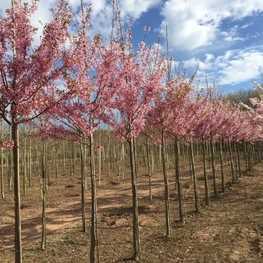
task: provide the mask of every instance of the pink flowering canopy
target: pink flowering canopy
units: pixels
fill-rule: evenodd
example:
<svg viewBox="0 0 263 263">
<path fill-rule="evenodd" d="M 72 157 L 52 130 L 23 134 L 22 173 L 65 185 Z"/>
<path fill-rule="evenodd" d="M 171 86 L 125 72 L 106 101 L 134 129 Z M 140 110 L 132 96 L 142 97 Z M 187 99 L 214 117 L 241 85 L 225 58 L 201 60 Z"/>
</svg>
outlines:
<svg viewBox="0 0 263 263">
<path fill-rule="evenodd" d="M 117 136 L 124 139 L 128 139 L 133 137 L 137 137 L 144 128 L 146 121 L 146 116 L 151 109 L 155 96 L 161 88 L 162 80 L 164 79 L 165 65 L 163 58 L 161 57 L 157 48 L 147 48 L 145 44 L 141 43 L 139 51 L 134 53 L 128 52 L 121 45 L 117 48 L 120 59 L 118 65 L 112 72 L 113 78 L 111 84 L 116 91 L 111 106 L 115 114 L 113 119 L 111 119 L 110 124 Z"/>
<path fill-rule="evenodd" d="M 114 76 L 113 72 L 117 70 L 120 59 L 118 45 L 109 45 L 105 47 L 101 45 L 97 38 L 90 42 L 82 31 L 77 36 L 68 60 L 66 62 L 69 76 L 74 75 L 74 79 L 70 78 L 65 78 L 64 84 L 74 91 L 69 97 L 58 104 L 44 116 L 48 122 L 45 129 L 41 129 L 43 133 L 54 134 L 55 137 L 59 134 L 63 136 L 67 135 L 67 138 L 80 140 L 89 136 L 103 121 L 105 124 L 112 115 L 111 103 L 116 91 L 113 87 Z"/>
<path fill-rule="evenodd" d="M 162 88 L 158 90 L 158 91 L 154 98 L 154 102 L 153 106 L 149 112 L 147 116 L 147 127 L 146 134 L 152 138 L 154 142 L 160 142 L 160 133 L 163 132 L 167 135 L 171 134 L 175 136 L 179 136 L 180 131 L 182 133 L 180 122 L 182 120 L 178 117 L 183 115 L 180 114 L 181 108 L 186 109 L 185 104 L 189 102 L 189 97 L 191 93 L 192 88 L 189 82 L 179 77 L 177 77 L 167 82 L 162 84 Z"/>
<path fill-rule="evenodd" d="M 0 18 L 0 95 L 0 114 L 7 123 L 22 123 L 30 121 L 48 110 L 66 97 L 71 91 L 59 88 L 58 82 L 64 77 L 65 65 L 64 61 L 67 59 L 67 52 L 65 52 L 64 44 L 68 36 L 68 29 L 71 19 L 71 12 L 68 5 L 62 0 L 57 2 L 53 12 L 53 19 L 49 23 L 45 25 L 43 35 L 38 46 L 32 43 L 37 30 L 31 25 L 31 17 L 33 16 L 37 6 L 36 0 L 31 4 L 22 4 L 17 0 L 13 8 L 7 10 L 4 16 Z"/>
</svg>

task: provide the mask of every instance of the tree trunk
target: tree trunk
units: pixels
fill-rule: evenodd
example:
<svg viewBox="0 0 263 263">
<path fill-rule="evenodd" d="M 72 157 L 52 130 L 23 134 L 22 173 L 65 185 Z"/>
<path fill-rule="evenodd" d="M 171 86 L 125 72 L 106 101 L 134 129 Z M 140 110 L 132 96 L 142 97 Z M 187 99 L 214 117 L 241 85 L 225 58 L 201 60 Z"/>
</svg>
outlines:
<svg viewBox="0 0 263 263">
<path fill-rule="evenodd" d="M 83 156 L 84 170 L 84 172 L 85 170 L 83 179 L 85 187 L 85 191 L 89 190 L 89 181 L 87 177 L 88 174 L 90 174 L 90 165 L 88 165 L 89 159 L 90 161 L 89 157 L 90 159 L 89 151 L 86 146 L 87 142 L 86 138 L 85 140 L 84 138 Z M 89 144 L 89 141 L 88 142 Z"/>
<path fill-rule="evenodd" d="M 98 155 L 98 182 L 100 186 L 101 183 L 102 167 L 102 138 L 101 138 L 102 136 L 100 132 L 99 136 L 99 140 Z"/>
<path fill-rule="evenodd" d="M 146 148 L 147 164 L 148 177 L 149 193 L 149 199 L 151 203 L 152 201 L 152 171 L 151 167 L 150 158 L 151 155 L 150 150 L 149 140 L 150 139 L 146 138 Z"/>
<path fill-rule="evenodd" d="M 134 160 L 135 172 L 136 178 L 138 175 L 138 165 L 137 150 L 137 145 L 136 140 L 137 139 L 133 138 L 133 144 L 134 150 L 133 149 L 134 156 Z"/>
<path fill-rule="evenodd" d="M 109 179 L 112 175 L 111 172 L 111 141 L 110 134 L 108 134 L 108 147 L 107 152 L 106 154 L 108 155 L 106 159 L 107 163 L 107 170 L 108 174 L 107 175 Z"/>
<path fill-rule="evenodd" d="M 58 155 L 57 146 L 55 149 L 55 156 L 56 158 L 54 158 L 55 164 L 55 173 L 57 179 L 58 177 L 58 169 L 59 171 L 58 167 L 58 163 L 57 159 L 58 159 Z"/>
<path fill-rule="evenodd" d="M 76 144 L 72 143 L 72 174 L 74 177 L 75 173 L 75 145 Z"/>
<path fill-rule="evenodd" d="M 158 151 L 159 149 L 158 156 L 159 154 L 158 159 L 158 170 L 161 166 L 162 160 L 161 162 L 162 158 L 161 153 L 161 145 L 158 145 Z"/>
<path fill-rule="evenodd" d="M 164 183 L 164 190 L 165 208 L 165 212 L 166 230 L 166 237 L 170 237 L 171 233 L 170 224 L 170 213 L 169 194 L 169 185 L 167 173 L 166 168 L 166 158 L 165 145 L 164 136 L 164 132 L 162 129 L 161 148 L 161 154 L 162 160 L 161 158 L 162 164 L 163 175 Z"/>
<path fill-rule="evenodd" d="M 238 165 L 239 177 L 242 177 L 241 163 L 240 156 L 240 150 L 239 145 L 236 146 L 237 152 L 237 157 Z"/>
<path fill-rule="evenodd" d="M 243 151 L 244 155 L 243 153 L 243 158 L 245 162 L 245 174 L 247 174 L 249 168 L 248 159 L 248 157 L 247 144 L 244 140 L 243 145 Z"/>
<path fill-rule="evenodd" d="M 175 162 L 175 175 L 177 190 L 178 196 L 179 214 L 179 218 L 181 223 L 184 223 L 183 207 L 182 196 L 181 178 L 180 173 L 180 146 L 178 138 L 177 140 L 176 138 L 174 144 Z"/>
<path fill-rule="evenodd" d="M 31 138 L 29 138 L 29 145 L 28 160 L 28 185 L 31 189 L 32 185 L 32 147 Z"/>
<path fill-rule="evenodd" d="M 27 183 L 26 185 L 27 177 L 27 145 L 26 134 L 25 137 L 24 142 L 24 146 L 22 158 L 21 162 L 22 160 L 23 176 L 23 195 L 26 195 L 27 189 Z"/>
<path fill-rule="evenodd" d="M 14 193 L 15 215 L 15 262 L 18 263 L 22 263 L 22 252 L 21 231 L 21 207 L 20 186 L 20 179 L 19 158 L 19 133 L 18 126 L 15 122 L 12 125 L 12 139 L 14 144 L 13 151 L 13 161 L 14 183 Z"/>
<path fill-rule="evenodd" d="M 221 142 L 219 142 L 220 150 L 219 148 L 220 154 L 220 164 L 221 180 L 221 189 L 224 194 L 225 190 L 225 183 L 224 172 L 223 157 L 223 141 Z"/>
<path fill-rule="evenodd" d="M 236 151 L 237 165 L 238 177 L 240 178 L 242 175 L 241 169 L 240 158 L 239 146 L 236 142 L 235 147 Z"/>
<path fill-rule="evenodd" d="M 238 165 L 237 154 L 236 143 L 232 143 L 233 155 L 233 159 L 235 174 L 235 178 L 237 182 L 239 179 L 239 174 Z"/>
<path fill-rule="evenodd" d="M 123 183 L 124 183 L 125 175 L 125 146 L 123 142 L 121 144 L 121 171 Z"/>
<path fill-rule="evenodd" d="M 44 250 L 46 249 L 46 211 L 47 185 L 46 166 L 46 145 L 44 141 L 43 143 L 43 147 L 41 159 L 41 174 L 42 182 L 41 186 L 42 194 L 42 234 L 41 245 L 41 249 Z"/>
<path fill-rule="evenodd" d="M 85 207 L 85 173 L 84 155 L 84 146 L 81 141 L 80 144 L 80 153 L 81 177 L 81 202 L 82 220 L 82 231 L 85 232 L 86 232 L 86 224 Z"/>
<path fill-rule="evenodd" d="M 231 169 L 232 183 L 236 182 L 235 181 L 235 177 L 234 168 L 233 159 L 232 148 L 231 143 L 229 140 L 228 145 L 230 157 L 230 165 Z"/>
<path fill-rule="evenodd" d="M 216 177 L 215 164 L 214 151 L 214 147 L 213 140 L 211 137 L 210 141 L 211 157 L 212 172 L 213 184 L 214 195 L 217 196 L 217 192 Z"/>
<path fill-rule="evenodd" d="M 206 154 L 205 143 L 203 139 L 202 142 L 202 148 L 203 164 L 203 173 L 204 177 L 205 191 L 205 200 L 207 207 L 209 204 L 209 194 L 208 181 L 206 167 Z"/>
<path fill-rule="evenodd" d="M 1 150 L 1 178 L 0 176 L 1 184 L 1 195 L 2 199 L 5 199 L 5 189 L 4 185 L 5 187 L 4 176 L 4 152 L 2 147 Z M 1 137 L 3 132 L 2 122 L 1 120 L 1 129 L 0 127 L 1 131 L 0 131 L 1 133 Z"/>
<path fill-rule="evenodd" d="M 1 148 L 1 193 L 2 199 L 5 199 L 5 191 L 4 187 L 5 189 L 4 184 L 5 186 L 4 177 L 4 157 L 3 148 Z"/>
<path fill-rule="evenodd" d="M 94 147 L 93 134 L 91 134 L 89 138 L 90 156 L 90 167 L 91 197 L 91 225 L 90 232 L 91 236 L 90 253 L 90 262 L 92 263 L 96 263 L 99 258 L 98 248 L 97 229 L 97 207 L 96 186 L 95 164 Z"/>
<path fill-rule="evenodd" d="M 140 255 L 140 243 L 139 224 L 139 214 L 138 203 L 137 190 L 137 186 L 135 170 L 134 150 L 133 141 L 134 143 L 133 138 L 132 138 L 128 140 L 129 145 L 130 157 L 131 178 L 132 189 L 132 193 L 133 213 L 133 251 L 134 255 L 133 256 L 135 261 L 139 261 Z"/>
<path fill-rule="evenodd" d="M 193 181 L 194 191 L 194 195 L 195 211 L 198 212 L 199 212 L 198 196 L 197 181 L 195 169 L 194 153 L 193 150 L 193 144 L 194 143 L 190 142 L 190 152 L 191 168 Z"/>
<path fill-rule="evenodd" d="M 65 141 L 63 141 L 62 146 L 62 156 L 63 160 L 62 158 L 63 162 L 63 176 L 66 176 L 67 171 L 66 168 L 66 152 Z"/>
</svg>

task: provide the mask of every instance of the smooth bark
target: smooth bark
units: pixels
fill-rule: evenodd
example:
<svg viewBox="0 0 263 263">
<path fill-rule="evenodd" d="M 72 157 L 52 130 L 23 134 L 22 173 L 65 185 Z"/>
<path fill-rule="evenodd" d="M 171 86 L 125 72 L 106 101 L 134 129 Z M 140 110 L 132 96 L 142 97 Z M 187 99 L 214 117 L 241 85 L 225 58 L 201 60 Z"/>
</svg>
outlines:
<svg viewBox="0 0 263 263">
<path fill-rule="evenodd" d="M 85 197 L 85 172 L 84 155 L 84 146 L 81 142 L 80 144 L 80 163 L 81 181 L 81 202 L 82 220 L 82 231 L 85 232 L 86 232 L 86 221 L 85 208 L 86 204 Z"/>
<path fill-rule="evenodd" d="M 12 125 L 12 139 L 14 144 L 13 151 L 13 162 L 14 184 L 14 193 L 15 215 L 15 263 L 22 263 L 22 251 L 21 230 L 21 204 L 20 183 L 20 174 L 19 153 L 19 133 L 18 126 L 15 122 Z"/>
<path fill-rule="evenodd" d="M 175 162 L 175 175 L 178 198 L 179 213 L 179 217 L 181 223 L 185 222 L 184 221 L 183 208 L 183 203 L 182 190 L 181 183 L 180 166 L 180 144 L 178 139 L 175 139 L 174 144 Z"/>
<path fill-rule="evenodd" d="M 194 155 L 193 148 L 193 144 L 191 141 L 190 146 L 190 150 L 189 148 L 190 153 L 191 169 L 192 177 L 193 181 L 194 193 L 194 201 L 195 211 L 198 212 L 199 212 L 199 203 L 198 196 L 197 181 L 195 167 Z"/>
<path fill-rule="evenodd" d="M 163 174 L 164 186 L 164 191 L 165 209 L 165 214 L 166 232 L 166 237 L 170 237 L 171 233 L 170 222 L 170 212 L 169 193 L 169 184 L 167 172 L 166 167 L 166 159 L 165 144 L 164 135 L 164 131 L 162 131 L 161 146 L 161 157 Z"/>
<path fill-rule="evenodd" d="M 91 193 L 91 221 L 90 234 L 91 238 L 90 251 L 90 261 L 91 263 L 95 263 L 99 260 L 99 256 L 97 230 L 97 205 L 96 184 L 95 166 L 94 145 L 93 135 L 92 133 L 89 137 L 89 141 L 90 159 L 90 173 Z"/>
<path fill-rule="evenodd" d="M 133 146 L 134 141 L 131 137 L 128 141 L 129 146 L 130 158 L 131 179 L 132 191 L 132 195 L 133 215 L 133 257 L 135 261 L 139 261 L 140 257 L 140 241 L 139 222 L 139 209 L 138 205 L 137 186 L 136 173 L 135 166 L 135 162 L 134 157 L 135 159 L 134 150 L 134 144 Z"/>
<path fill-rule="evenodd" d="M 203 174 L 204 178 L 205 194 L 205 202 L 208 207 L 209 204 L 209 193 L 208 180 L 207 176 L 206 159 L 206 152 L 205 143 L 203 139 L 202 141 L 202 150 L 203 166 Z"/>
</svg>

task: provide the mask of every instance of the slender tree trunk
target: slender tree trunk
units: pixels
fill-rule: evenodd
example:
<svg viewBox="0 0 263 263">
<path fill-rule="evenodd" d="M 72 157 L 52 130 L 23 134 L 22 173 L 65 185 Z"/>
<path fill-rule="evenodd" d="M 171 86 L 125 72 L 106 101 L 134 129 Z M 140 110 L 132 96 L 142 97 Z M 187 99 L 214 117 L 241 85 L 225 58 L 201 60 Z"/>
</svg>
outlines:
<svg viewBox="0 0 263 263">
<path fill-rule="evenodd" d="M 123 142 L 121 144 L 121 169 L 122 179 L 124 183 L 125 175 L 125 146 Z"/>
<path fill-rule="evenodd" d="M 90 174 L 90 165 L 88 165 L 88 162 L 90 162 L 90 158 L 89 151 L 86 146 L 87 142 L 86 138 L 85 140 L 84 138 L 83 153 L 83 157 L 84 169 L 85 173 L 84 171 L 84 177 L 83 177 L 85 189 L 87 191 L 89 188 L 89 181 L 87 177 L 88 174 Z M 89 139 L 88 142 L 89 144 Z"/>
<path fill-rule="evenodd" d="M 135 172 L 136 178 L 138 175 L 138 161 L 137 154 L 138 156 L 137 151 L 137 143 L 135 138 L 133 138 L 133 142 L 134 152 L 133 150 L 134 154 L 134 158 Z"/>
<path fill-rule="evenodd" d="M 107 163 L 108 178 L 110 178 L 111 174 L 111 141 L 110 134 L 108 134 L 108 144 L 107 155 L 108 155 L 106 159 Z"/>
<path fill-rule="evenodd" d="M 26 180 L 27 182 L 27 146 L 26 148 L 27 144 L 26 136 L 25 134 L 23 154 L 22 158 L 23 176 L 23 194 L 26 195 L 27 187 Z"/>
<path fill-rule="evenodd" d="M 84 146 L 81 141 L 80 144 L 80 158 L 81 182 L 81 202 L 82 220 L 82 231 L 85 232 L 86 232 L 86 224 L 85 207 L 85 203 L 86 205 L 85 198 L 85 172 L 84 155 Z"/>
<path fill-rule="evenodd" d="M 98 155 L 98 181 L 99 185 L 101 184 L 101 180 L 102 168 L 102 143 L 101 132 L 99 135 L 99 140 Z M 118 166 L 119 168 L 119 165 Z"/>
<path fill-rule="evenodd" d="M 212 173 L 213 183 L 214 195 L 217 196 L 217 192 L 216 177 L 215 164 L 214 151 L 214 147 L 213 140 L 211 137 L 210 141 L 211 157 Z"/>
<path fill-rule="evenodd" d="M 132 193 L 133 213 L 133 251 L 134 255 L 133 256 L 135 261 L 139 261 L 140 255 L 140 243 L 139 224 L 139 209 L 138 204 L 136 175 L 135 166 L 134 153 L 133 138 L 132 138 L 128 140 L 129 145 L 130 157 L 131 178 L 132 189 Z"/>
<path fill-rule="evenodd" d="M 91 225 L 90 232 L 91 236 L 90 255 L 90 261 L 91 263 L 95 263 L 99 260 L 97 230 L 97 206 L 96 185 L 95 164 L 94 147 L 93 134 L 91 134 L 89 138 L 90 156 L 90 167 L 91 197 Z"/>
<path fill-rule="evenodd" d="M 28 156 L 28 185 L 31 189 L 32 185 L 32 147 L 31 138 L 29 138 L 29 147 L 28 151 L 29 149 Z"/>
<path fill-rule="evenodd" d="M 2 147 L 1 150 L 1 174 L 0 178 L 1 182 L 1 195 L 2 199 L 5 199 L 5 189 L 4 174 L 4 152 Z M 1 125 L 0 129 L 1 135 L 0 135 L 2 138 L 3 130 L 3 123 L 1 120 Z"/>
<path fill-rule="evenodd" d="M 243 156 L 245 163 L 245 174 L 247 174 L 249 168 L 248 159 L 248 157 L 247 144 L 244 140 L 243 145 L 243 149 L 244 153 L 243 151 Z"/>
<path fill-rule="evenodd" d="M 203 173 L 204 177 L 205 191 L 205 200 L 207 207 L 209 204 L 209 194 L 208 181 L 206 167 L 206 154 L 205 143 L 203 139 L 202 142 L 202 148 L 203 164 Z"/>
<path fill-rule="evenodd" d="M 148 177 L 149 193 L 149 199 L 151 203 L 152 201 L 152 172 L 150 160 L 151 153 L 150 150 L 149 140 L 150 139 L 146 138 L 146 148 L 147 164 Z"/>
<path fill-rule="evenodd" d="M 14 159 L 12 152 L 10 151 L 8 154 L 8 179 L 9 191 L 11 192 L 14 187 L 14 184 L 12 189 L 12 187 L 14 174 L 14 168 L 13 161 L 14 163 L 13 159 Z M 10 132 L 11 138 L 9 138 L 13 140 L 12 135 L 13 137 L 12 132 L 12 127 L 10 127 Z M 20 168 L 21 167 L 17 168 L 20 169 Z M 20 178 L 20 173 L 19 175 Z M 20 172 L 20 170 L 18 171 Z"/>
<path fill-rule="evenodd" d="M 75 170 L 75 145 L 76 144 L 72 143 L 72 175 L 74 176 L 76 171 Z"/>
<path fill-rule="evenodd" d="M 1 178 L 0 176 L 1 182 L 1 195 L 2 199 L 5 199 L 5 189 L 4 185 L 5 187 L 4 176 L 4 155 L 3 148 L 1 148 Z"/>
<path fill-rule="evenodd" d="M 234 159 L 235 168 L 236 180 L 238 181 L 240 176 L 240 172 L 238 162 L 238 155 L 237 144 L 235 143 L 233 143 Z"/>
<path fill-rule="evenodd" d="M 63 160 L 62 158 L 63 162 L 63 176 L 66 176 L 67 171 L 66 170 L 66 152 L 65 141 L 63 141 L 62 146 L 62 156 Z"/>
<path fill-rule="evenodd" d="M 234 166 L 233 161 L 233 156 L 231 143 L 229 140 L 228 145 L 230 157 L 230 166 L 231 170 L 232 182 L 233 183 L 236 181 L 235 178 Z"/>
<path fill-rule="evenodd" d="M 237 153 L 237 157 L 238 169 L 239 177 L 242 177 L 241 163 L 240 156 L 240 149 L 238 143 L 236 146 Z"/>
<path fill-rule="evenodd" d="M 20 186 L 20 178 L 19 157 L 19 133 L 18 126 L 17 124 L 13 122 L 12 127 L 12 139 L 14 144 L 13 151 L 13 160 L 14 182 L 14 193 L 15 215 L 15 262 L 18 263 L 22 263 L 22 252 L 21 231 L 21 207 Z"/>
<path fill-rule="evenodd" d="M 194 194 L 195 210 L 197 212 L 199 212 L 199 205 L 198 196 L 197 181 L 195 169 L 194 153 L 193 150 L 193 144 L 194 143 L 190 142 L 190 153 L 191 167 L 193 182 L 194 190 Z"/>
<path fill-rule="evenodd" d="M 252 153 L 252 148 L 251 144 L 248 144 L 248 170 L 251 171 L 252 167 L 252 155 L 251 157 Z"/>
<path fill-rule="evenodd" d="M 117 171 L 118 183 L 120 183 L 121 179 L 121 166 L 120 168 L 121 162 L 121 155 L 119 150 L 117 148 L 116 157 L 116 161 Z M 118 147 L 119 149 L 119 144 Z"/>
<path fill-rule="evenodd" d="M 184 223 L 183 207 L 182 192 L 181 182 L 180 167 L 180 144 L 178 139 L 176 138 L 174 142 L 174 146 L 175 162 L 175 175 L 177 190 L 178 196 L 179 214 L 179 218 L 181 223 Z"/>
<path fill-rule="evenodd" d="M 154 163 L 155 165 L 154 158 L 154 149 L 153 149 L 150 151 L 151 155 L 151 170 L 152 176 L 154 173 L 155 166 Z"/>
<path fill-rule="evenodd" d="M 220 164 L 221 180 L 221 187 L 223 194 L 225 191 L 225 184 L 224 171 L 223 156 L 223 141 L 221 142 L 219 142 L 220 150 L 219 148 L 220 154 Z"/>
<path fill-rule="evenodd" d="M 116 166 L 117 159 L 116 156 L 116 146 L 115 142 L 112 146 L 112 159 L 111 163 L 112 165 L 112 169 L 113 175 L 112 173 L 113 177 L 113 181 L 116 182 L 116 177 L 115 177 L 117 173 L 115 172 L 117 171 Z M 118 180 L 118 174 L 117 176 L 117 182 Z"/>
<path fill-rule="evenodd" d="M 44 141 L 43 143 L 43 147 L 41 159 L 41 174 L 42 182 L 41 186 L 42 194 L 42 234 L 41 245 L 41 249 L 44 250 L 46 249 L 46 205 L 47 191 L 47 187 L 46 164 L 46 145 Z"/>
<path fill-rule="evenodd" d="M 56 158 L 54 158 L 55 164 L 55 170 L 56 178 L 58 178 L 58 169 L 59 171 L 58 166 L 58 160 L 57 162 L 58 155 L 57 146 L 55 149 L 55 154 Z"/>
<path fill-rule="evenodd" d="M 162 129 L 161 148 L 162 166 L 163 171 L 164 185 L 164 190 L 165 208 L 165 212 L 166 230 L 166 237 L 170 237 L 171 233 L 170 224 L 170 213 L 169 194 L 169 183 L 166 168 L 166 160 L 165 143 L 164 136 L 164 132 Z"/>
<path fill-rule="evenodd" d="M 158 151 L 159 149 L 158 155 L 159 153 L 158 160 L 158 170 L 161 166 L 162 162 L 161 149 L 161 145 L 158 145 Z"/>
</svg>

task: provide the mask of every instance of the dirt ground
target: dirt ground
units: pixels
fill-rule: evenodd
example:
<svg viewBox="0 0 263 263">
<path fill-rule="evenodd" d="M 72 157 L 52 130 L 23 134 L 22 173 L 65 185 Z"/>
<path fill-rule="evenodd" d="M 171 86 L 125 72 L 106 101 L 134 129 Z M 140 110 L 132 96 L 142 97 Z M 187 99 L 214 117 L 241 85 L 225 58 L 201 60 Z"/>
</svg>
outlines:
<svg viewBox="0 0 263 263">
<path fill-rule="evenodd" d="M 228 185 L 226 192 L 215 199 L 211 196 L 212 201 L 209 207 L 202 206 L 198 214 L 194 213 L 191 177 L 185 171 L 184 180 L 184 210 L 187 218 L 184 226 L 178 222 L 178 213 L 173 171 L 169 173 L 170 179 L 171 207 L 172 236 L 169 240 L 165 239 L 163 189 L 161 174 L 156 174 L 153 178 L 153 203 L 149 202 L 148 197 L 147 176 L 140 176 L 139 184 L 140 221 L 142 262 L 154 263 L 161 262 L 171 262 L 222 263 L 263 262 L 263 182 L 262 178 L 263 164 L 257 164 L 247 176 L 243 176 L 238 184 Z M 89 233 L 81 233 L 80 181 L 78 177 L 61 177 L 51 179 L 48 196 L 47 223 L 47 248 L 44 252 L 40 249 L 41 233 L 41 197 L 39 187 L 39 178 L 35 177 L 34 186 L 22 199 L 22 227 L 24 262 L 48 262 L 53 263 L 88 262 L 89 240 Z M 119 185 L 108 178 L 98 186 L 98 229 L 100 262 L 131 262 L 128 258 L 132 255 L 131 214 L 131 194 L 129 177 Z M 14 262 L 13 235 L 13 224 L 14 220 L 12 194 L 8 193 L 6 200 L 0 200 L 0 263 Z M 200 199 L 204 199 L 203 190 L 203 179 L 198 179 Z M 89 222 L 89 188 L 87 190 L 87 222 Z M 210 179 L 210 189 L 212 189 L 212 183 Z M 198 168 L 201 174 L 201 167 Z M 226 181 L 230 181 L 229 176 Z M 220 183 L 218 179 L 218 188 Z"/>
</svg>

